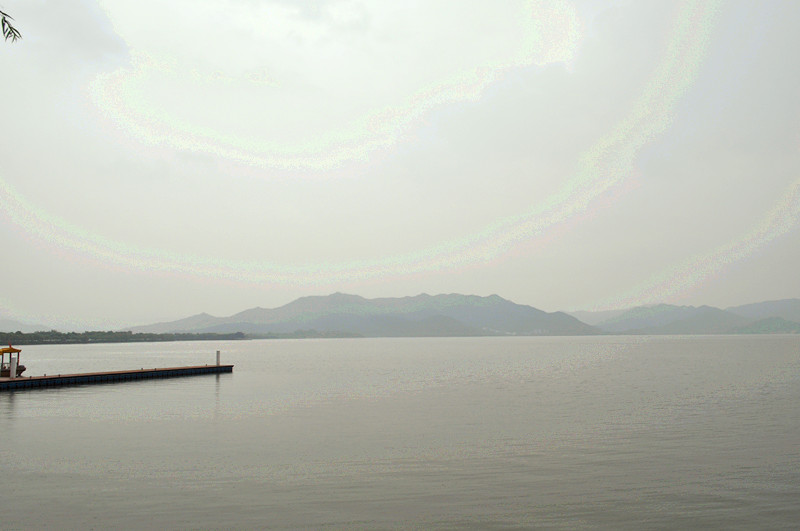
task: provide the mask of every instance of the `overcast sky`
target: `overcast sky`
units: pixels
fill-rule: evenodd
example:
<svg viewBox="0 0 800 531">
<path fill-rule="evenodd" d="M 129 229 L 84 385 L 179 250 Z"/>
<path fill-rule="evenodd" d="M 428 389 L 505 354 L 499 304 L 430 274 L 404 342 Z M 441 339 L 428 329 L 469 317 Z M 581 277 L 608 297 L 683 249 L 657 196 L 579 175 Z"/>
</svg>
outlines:
<svg viewBox="0 0 800 531">
<path fill-rule="evenodd" d="M 800 2 L 562 1 L 405 1 L 401 2 L 208 0 L 1 0 L 24 39 L 1 44 L 0 243 L 0 316 L 69 329 L 116 328 L 207 313 L 226 316 L 254 306 L 277 307 L 302 296 L 346 292 L 371 298 L 443 293 L 494 294 L 548 311 L 606 309 L 659 302 L 727 306 L 800 295 Z"/>
</svg>

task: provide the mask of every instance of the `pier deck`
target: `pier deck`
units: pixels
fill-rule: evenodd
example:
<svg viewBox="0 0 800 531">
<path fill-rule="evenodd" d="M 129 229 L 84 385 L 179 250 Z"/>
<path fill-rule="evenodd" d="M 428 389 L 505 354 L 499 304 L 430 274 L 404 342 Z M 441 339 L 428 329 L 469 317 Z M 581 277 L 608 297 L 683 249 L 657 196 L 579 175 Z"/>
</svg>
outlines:
<svg viewBox="0 0 800 531">
<path fill-rule="evenodd" d="M 191 376 L 210 374 L 231 373 L 234 365 L 204 365 L 200 366 L 191 366 L 130 370 L 90 373 L 50 375 L 12 378 L 0 378 L 0 391 L 6 391 L 48 387 L 53 387 L 107 383 L 114 383 L 134 380 Z"/>
</svg>

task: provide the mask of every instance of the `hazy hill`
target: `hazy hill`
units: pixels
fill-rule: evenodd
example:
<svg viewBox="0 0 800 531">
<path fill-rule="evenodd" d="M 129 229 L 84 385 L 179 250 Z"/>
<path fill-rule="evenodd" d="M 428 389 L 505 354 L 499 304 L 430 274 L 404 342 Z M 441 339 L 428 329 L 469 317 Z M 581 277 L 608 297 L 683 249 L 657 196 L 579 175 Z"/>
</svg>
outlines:
<svg viewBox="0 0 800 531">
<path fill-rule="evenodd" d="M 595 326 L 605 321 L 608 321 L 621 315 L 629 310 L 626 309 L 619 309 L 617 310 L 591 311 L 569 311 L 568 314 L 589 325 Z"/>
<path fill-rule="evenodd" d="M 300 330 L 333 331 L 372 337 L 381 336 L 463 336 L 486 335 L 576 335 L 597 333 L 594 328 L 562 312 L 548 313 L 529 306 L 519 305 L 495 295 L 484 297 L 454 294 L 433 296 L 425 294 L 412 297 L 367 299 L 359 296 L 338 293 L 328 296 L 303 297 L 276 309 L 253 308 L 228 317 L 214 317 L 204 314 L 172 322 L 132 328 L 135 332 L 244 332 L 250 334 L 288 333 Z"/>
<path fill-rule="evenodd" d="M 53 328 L 40 324 L 30 324 L 12 319 L 4 318 L 0 318 L 0 332 L 8 332 L 12 333 L 18 331 L 24 332 L 26 333 L 51 330 Z"/>
<path fill-rule="evenodd" d="M 800 299 L 783 299 L 785 300 L 768 301 L 727 308 L 726 311 L 755 320 L 759 320 L 773 317 L 777 317 L 791 322 L 800 323 Z"/>
<path fill-rule="evenodd" d="M 130 330 L 136 332 L 161 333 L 188 332 L 205 329 L 205 327 L 214 326 L 220 318 L 218 318 L 205 313 L 202 313 L 179 320 L 170 322 L 163 322 L 145 326 L 131 328 Z"/>
<path fill-rule="evenodd" d="M 648 334 L 721 334 L 732 333 L 735 328 L 748 324 L 750 320 L 744 317 L 716 308 L 707 306 L 687 307 L 686 317 L 658 326 L 649 327 L 629 332 Z"/>
<path fill-rule="evenodd" d="M 623 334 L 726 334 L 749 333 L 779 333 L 780 329 L 791 333 L 793 328 L 788 320 L 783 320 L 783 324 L 773 323 L 753 324 L 758 320 L 729 310 L 723 310 L 709 306 L 675 306 L 668 304 L 659 304 L 654 306 L 640 306 L 598 324 L 598 328 L 605 332 Z M 770 302 L 739 307 L 750 309 L 751 314 L 767 313 L 783 306 L 770 306 Z"/>
<path fill-rule="evenodd" d="M 786 320 L 780 317 L 769 317 L 736 328 L 731 331 L 732 333 L 743 334 L 796 334 L 800 333 L 800 323 Z"/>
<path fill-rule="evenodd" d="M 688 306 L 679 306 L 664 304 L 636 307 L 614 317 L 598 323 L 597 327 L 606 332 L 626 332 L 632 330 L 660 327 L 678 321 L 690 319 L 696 314 L 696 308 Z"/>
</svg>

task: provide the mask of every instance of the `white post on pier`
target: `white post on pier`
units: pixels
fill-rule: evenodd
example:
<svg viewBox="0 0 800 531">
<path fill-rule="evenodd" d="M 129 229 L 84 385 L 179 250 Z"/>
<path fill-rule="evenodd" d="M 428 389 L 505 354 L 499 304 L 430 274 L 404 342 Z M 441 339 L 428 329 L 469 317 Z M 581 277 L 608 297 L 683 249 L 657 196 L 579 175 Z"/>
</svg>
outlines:
<svg viewBox="0 0 800 531">
<path fill-rule="evenodd" d="M 16 374 L 18 365 L 18 354 L 16 358 L 13 353 L 10 354 L 9 373 L 9 378 L 13 379 L 16 378 Z"/>
<path fill-rule="evenodd" d="M 220 364 L 220 352 L 218 349 L 216 352 L 216 365 L 219 366 Z"/>
</svg>

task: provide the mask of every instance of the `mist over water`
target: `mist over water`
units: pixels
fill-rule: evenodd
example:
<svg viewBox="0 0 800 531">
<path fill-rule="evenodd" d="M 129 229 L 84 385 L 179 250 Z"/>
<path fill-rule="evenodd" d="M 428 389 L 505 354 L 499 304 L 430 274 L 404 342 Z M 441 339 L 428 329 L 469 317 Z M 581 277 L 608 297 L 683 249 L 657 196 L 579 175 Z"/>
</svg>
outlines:
<svg viewBox="0 0 800 531">
<path fill-rule="evenodd" d="M 3 528 L 291 528 L 484 528 L 791 528 L 800 518 L 800 338 L 793 336 L 706 336 L 702 337 L 612 337 L 297 340 L 24 347 L 22 357 L 32 374 L 213 363 L 215 349 L 221 349 L 223 362 L 236 364 L 233 374 L 0 394 L 0 459 L 13 510 L 3 512 Z"/>
</svg>

